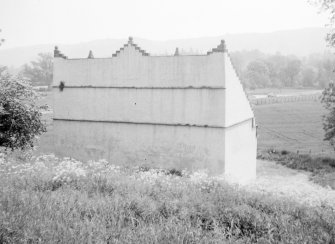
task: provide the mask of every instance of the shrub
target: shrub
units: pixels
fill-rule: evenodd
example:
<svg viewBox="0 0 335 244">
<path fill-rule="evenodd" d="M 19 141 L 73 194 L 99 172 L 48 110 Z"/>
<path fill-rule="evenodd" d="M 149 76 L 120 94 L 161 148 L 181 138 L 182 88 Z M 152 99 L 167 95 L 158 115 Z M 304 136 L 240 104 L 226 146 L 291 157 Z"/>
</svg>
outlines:
<svg viewBox="0 0 335 244">
<path fill-rule="evenodd" d="M 34 103 L 38 97 L 36 93 L 28 82 L 18 77 L 13 77 L 7 73 L 5 73 L 0 75 L 0 148 L 2 147 L 8 149 L 24 149 L 28 147 L 33 147 L 35 137 L 46 131 L 46 128 L 42 121 L 41 107 L 39 107 Z"/>
<path fill-rule="evenodd" d="M 177 176 L 182 177 L 182 171 L 178 170 L 173 168 L 173 169 L 168 170 L 167 174 L 173 175 Z"/>
</svg>

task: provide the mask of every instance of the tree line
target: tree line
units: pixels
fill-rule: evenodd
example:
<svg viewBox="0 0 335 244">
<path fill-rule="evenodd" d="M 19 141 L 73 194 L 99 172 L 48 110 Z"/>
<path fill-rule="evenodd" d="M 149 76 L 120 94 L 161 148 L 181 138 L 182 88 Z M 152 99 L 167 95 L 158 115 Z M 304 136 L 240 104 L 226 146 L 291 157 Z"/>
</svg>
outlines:
<svg viewBox="0 0 335 244">
<path fill-rule="evenodd" d="M 335 63 L 335 57 L 332 53 L 328 52 L 321 54 L 313 54 L 307 57 L 301 58 L 291 55 L 271 54 L 273 55 L 265 54 L 257 50 L 253 51 L 244 51 L 232 52 L 231 55 L 232 61 L 242 82 L 245 87 L 250 89 L 263 88 L 277 88 L 281 87 L 308 88 L 323 88 L 327 87 L 329 83 L 335 81 L 335 75 L 334 71 Z"/>
</svg>

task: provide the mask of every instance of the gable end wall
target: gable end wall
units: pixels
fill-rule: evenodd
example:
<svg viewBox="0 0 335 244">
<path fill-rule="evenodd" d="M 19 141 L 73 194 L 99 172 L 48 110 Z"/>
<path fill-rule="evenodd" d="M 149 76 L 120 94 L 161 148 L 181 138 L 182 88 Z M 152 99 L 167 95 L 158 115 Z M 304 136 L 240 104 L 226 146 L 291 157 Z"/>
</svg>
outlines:
<svg viewBox="0 0 335 244">
<path fill-rule="evenodd" d="M 72 156 L 82 160 L 105 158 L 112 162 L 123 164 L 146 164 L 170 168 L 206 169 L 215 174 L 224 173 L 237 174 L 235 166 L 246 164 L 246 158 L 255 156 L 256 145 L 255 130 L 251 121 L 253 114 L 242 87 L 228 58 L 225 53 L 213 53 L 209 55 L 195 56 L 151 57 L 142 55 L 133 46 L 129 46 L 119 53 L 117 57 L 102 59 L 84 59 L 72 60 L 56 58 L 54 64 L 54 80 L 53 84 L 54 106 L 55 149 L 60 156 Z M 61 92 L 58 86 L 61 81 L 65 83 L 65 88 Z M 256 159 L 252 158 L 248 170 L 253 166 Z M 244 139 L 243 146 L 239 148 L 237 143 Z M 245 158 L 235 156 L 244 152 Z M 240 161 L 234 164 L 234 160 Z"/>
</svg>

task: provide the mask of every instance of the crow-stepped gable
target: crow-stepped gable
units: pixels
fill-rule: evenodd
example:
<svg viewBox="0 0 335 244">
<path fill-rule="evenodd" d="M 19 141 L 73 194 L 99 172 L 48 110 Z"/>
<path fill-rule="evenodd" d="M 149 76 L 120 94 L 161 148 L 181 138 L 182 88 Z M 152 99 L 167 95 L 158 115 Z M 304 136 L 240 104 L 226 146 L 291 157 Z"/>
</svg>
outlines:
<svg viewBox="0 0 335 244">
<path fill-rule="evenodd" d="M 225 174 L 241 179 L 254 178 L 256 173 L 256 127 L 253 112 L 239 79 L 232 64 L 224 41 L 204 55 L 180 55 L 178 49 L 170 56 L 152 56 L 133 42 L 131 36 L 127 43 L 110 58 L 96 58 L 90 50 L 88 58 L 78 59 L 67 58 L 56 46 L 54 53 L 54 76 L 53 81 L 55 146 L 57 154 L 74 157 L 83 160 L 104 158 L 115 164 L 139 165 L 194 170 L 206 169 L 213 174 Z"/>
</svg>

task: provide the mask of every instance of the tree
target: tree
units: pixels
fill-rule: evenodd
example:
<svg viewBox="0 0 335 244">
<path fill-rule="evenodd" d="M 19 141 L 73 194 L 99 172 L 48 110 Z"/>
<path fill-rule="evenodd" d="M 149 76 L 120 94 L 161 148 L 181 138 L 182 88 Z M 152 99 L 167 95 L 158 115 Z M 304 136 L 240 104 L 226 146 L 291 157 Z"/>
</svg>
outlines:
<svg viewBox="0 0 335 244">
<path fill-rule="evenodd" d="M 5 66 L 0 66 L 0 75 L 5 72 L 7 71 L 7 67 Z"/>
<path fill-rule="evenodd" d="M 323 128 L 325 132 L 324 140 L 329 141 L 331 145 L 335 148 L 335 88 L 333 83 L 329 83 L 328 87 L 325 88 L 322 94 L 321 101 L 326 109 L 327 109 L 329 113 L 323 116 Z M 330 15 L 330 25 L 333 26 L 335 19 L 335 0 L 315 0 L 311 3 L 318 4 L 321 8 L 321 10 L 328 12 Z M 329 45 L 333 47 L 335 46 L 335 33 L 333 27 L 331 31 L 327 36 L 327 40 Z M 325 66 L 326 69 L 330 67 L 328 62 Z M 333 67 L 332 68 L 333 71 Z"/>
<path fill-rule="evenodd" d="M 25 64 L 22 73 L 22 75 L 31 81 L 33 85 L 39 85 L 50 86 L 52 82 L 53 74 L 53 56 L 49 53 L 40 53 L 39 52 L 37 61 L 32 61 L 31 64 Z"/>
<path fill-rule="evenodd" d="M 11 149 L 11 150 L 18 149 L 25 149 L 33 146 L 36 136 L 46 131 L 46 128 L 41 119 L 42 118 L 41 107 L 37 106 L 35 102 L 38 97 L 37 93 L 33 89 L 29 82 L 19 77 L 14 77 L 6 72 L 0 75 L 0 148 Z"/>
<path fill-rule="evenodd" d="M 253 61 L 248 64 L 245 74 L 245 77 L 247 84 L 248 87 L 254 89 L 254 88 L 265 87 L 270 83 L 269 70 L 266 64 L 261 60 L 256 60 L 258 61 Z"/>
<path fill-rule="evenodd" d="M 293 87 L 297 85 L 297 80 L 296 80 L 301 68 L 301 61 L 295 58 L 292 58 L 287 61 L 286 65 L 282 71 L 283 77 L 283 81 L 285 86 L 288 87 Z"/>
<path fill-rule="evenodd" d="M 334 25 L 335 21 L 335 1 L 333 0 L 309 0 L 312 4 L 317 6 L 319 7 L 321 11 L 327 12 L 329 14 L 329 18 L 330 22 L 329 24 L 332 28 Z M 335 46 L 335 29 L 333 27 L 328 34 L 327 35 L 326 39 L 329 45 L 333 47 Z"/>
<path fill-rule="evenodd" d="M 2 73 L 3 72 L 7 69 L 5 66 L 1 66 L 0 64 L 0 76 Z M 5 39 L 1 38 L 0 39 L 0 46 L 4 43 Z M 2 31 L 0 28 L 0 33 Z"/>
<path fill-rule="evenodd" d="M 270 57 L 264 61 L 266 64 L 269 71 L 269 82 L 267 85 L 267 87 L 276 87 L 278 88 L 282 86 L 282 81 L 279 76 L 280 70 L 280 66 L 275 62 L 276 56 L 272 57 Z"/>
<path fill-rule="evenodd" d="M 306 67 L 302 70 L 302 74 L 301 81 L 303 87 L 313 87 L 315 85 L 316 77 L 316 73 L 313 68 L 314 67 Z"/>
<path fill-rule="evenodd" d="M 325 132 L 324 140 L 325 140 L 329 141 L 332 146 L 335 147 L 335 88 L 333 83 L 330 83 L 328 87 L 323 90 L 321 101 L 324 106 L 329 112 L 328 114 L 323 116 L 323 128 Z"/>
<path fill-rule="evenodd" d="M 0 46 L 4 43 L 5 39 L 1 38 L 0 39 Z M 1 28 L 0 31 L 1 32 L 2 32 Z"/>
</svg>

